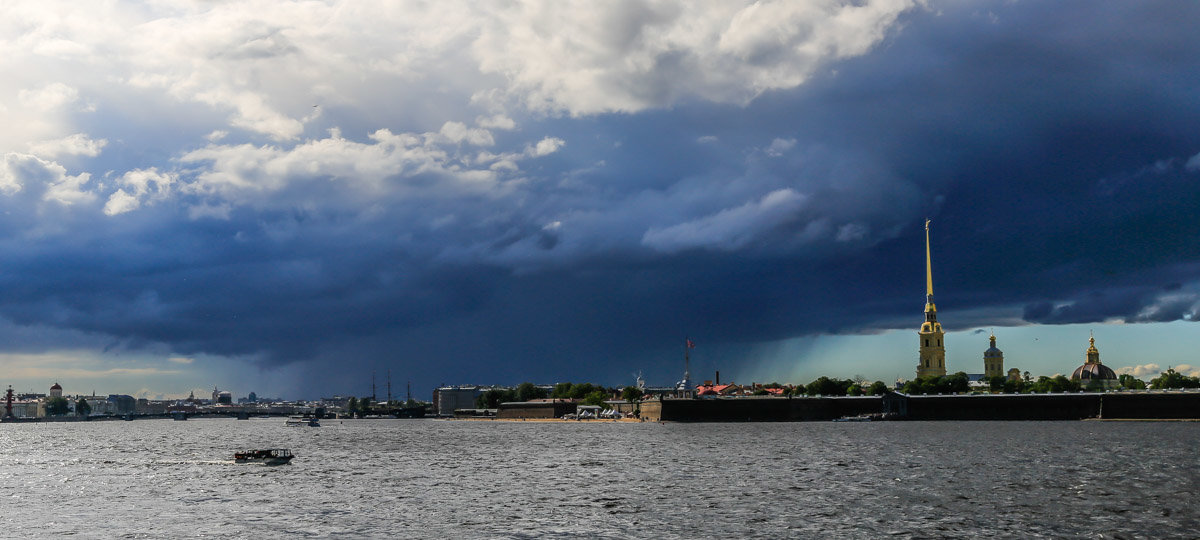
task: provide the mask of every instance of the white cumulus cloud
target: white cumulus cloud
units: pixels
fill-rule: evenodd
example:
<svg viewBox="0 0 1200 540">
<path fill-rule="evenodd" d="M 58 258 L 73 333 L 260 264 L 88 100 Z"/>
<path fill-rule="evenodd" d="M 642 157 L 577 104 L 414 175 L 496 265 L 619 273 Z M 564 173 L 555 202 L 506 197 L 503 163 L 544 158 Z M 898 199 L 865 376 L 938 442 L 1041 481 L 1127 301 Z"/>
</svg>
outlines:
<svg viewBox="0 0 1200 540">
<path fill-rule="evenodd" d="M 1125 374 L 1132 375 L 1139 378 L 1157 376 L 1161 371 L 1159 364 L 1150 363 L 1141 365 L 1120 367 L 1114 370 L 1118 375 Z"/>
<path fill-rule="evenodd" d="M 533 109 L 560 110 L 576 115 L 615 111 L 631 112 L 670 104 L 687 95 L 720 102 L 743 103 L 768 90 L 798 86 L 827 62 L 866 53 L 883 38 L 898 16 L 916 4 L 910 0 L 870 0 L 852 3 L 831 1 L 801 2 L 779 1 L 743 2 L 715 0 L 704 2 L 670 1 L 578 4 L 559 2 L 529 2 L 513 5 L 487 4 L 491 12 L 483 21 L 473 49 L 482 71 L 502 74 L 510 82 L 507 91 Z"/>
<path fill-rule="evenodd" d="M 1172 367 L 1175 371 L 1184 375 L 1191 377 L 1200 377 L 1200 366 L 1193 366 L 1189 364 L 1179 364 Z"/>
<path fill-rule="evenodd" d="M 552 137 L 546 137 L 539 141 L 528 153 L 533 156 L 538 157 L 546 156 L 555 152 L 565 144 L 565 141 L 561 139 Z"/>
<path fill-rule="evenodd" d="M 121 214 L 136 209 L 146 202 L 153 202 L 165 199 L 170 195 L 172 185 L 177 181 L 176 173 L 163 173 L 154 168 L 129 171 L 117 181 L 122 187 L 110 195 L 103 209 L 104 214 L 111 216 Z"/>
<path fill-rule="evenodd" d="M 19 90 L 18 101 L 24 106 L 44 111 L 49 111 L 74 102 L 78 99 L 79 93 L 77 89 L 60 82 L 56 82 L 44 86 L 40 88 Z"/>
<path fill-rule="evenodd" d="M 84 133 L 77 133 L 62 138 L 29 143 L 29 150 L 34 154 L 47 157 L 55 157 L 65 155 L 78 155 L 92 157 L 98 156 L 109 141 L 102 139 L 92 139 Z"/>
<path fill-rule="evenodd" d="M 765 150 L 768 155 L 773 157 L 777 157 L 781 156 L 794 147 L 797 142 L 795 139 L 789 139 L 776 138 L 772 142 Z"/>
<path fill-rule="evenodd" d="M 65 167 L 55 162 L 45 160 L 29 154 L 7 153 L 0 164 L 0 192 L 11 195 L 31 185 L 35 185 L 42 190 L 42 200 L 57 202 L 67 206 L 93 200 L 96 196 L 84 188 L 90 180 L 90 173 L 81 173 L 77 175 L 68 174 Z"/>
</svg>

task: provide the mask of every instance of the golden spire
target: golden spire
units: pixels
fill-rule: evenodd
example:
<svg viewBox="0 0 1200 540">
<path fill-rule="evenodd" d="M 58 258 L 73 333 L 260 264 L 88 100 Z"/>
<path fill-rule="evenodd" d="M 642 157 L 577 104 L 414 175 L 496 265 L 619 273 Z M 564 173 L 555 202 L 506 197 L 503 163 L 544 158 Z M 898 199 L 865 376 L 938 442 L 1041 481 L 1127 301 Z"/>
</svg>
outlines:
<svg viewBox="0 0 1200 540">
<path fill-rule="evenodd" d="M 932 283 L 931 260 L 930 252 L 929 229 L 929 224 L 931 220 L 926 219 L 925 225 L 926 239 L 926 258 L 927 280 L 927 293 L 928 301 L 932 303 L 933 290 Z"/>
</svg>

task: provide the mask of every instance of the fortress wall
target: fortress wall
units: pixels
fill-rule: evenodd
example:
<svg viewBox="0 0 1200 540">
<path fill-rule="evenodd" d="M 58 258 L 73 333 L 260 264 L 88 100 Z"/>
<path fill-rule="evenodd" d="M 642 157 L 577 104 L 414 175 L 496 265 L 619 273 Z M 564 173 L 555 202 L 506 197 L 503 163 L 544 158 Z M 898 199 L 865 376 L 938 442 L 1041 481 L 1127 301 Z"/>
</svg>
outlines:
<svg viewBox="0 0 1200 540">
<path fill-rule="evenodd" d="M 908 420 L 1075 420 L 1094 417 L 1099 413 L 1100 394 L 1023 394 L 1019 395 L 966 395 L 944 396 L 910 396 L 908 400 Z"/>
<path fill-rule="evenodd" d="M 1174 393 L 1079 393 L 1055 394 L 907 396 L 907 420 L 1075 420 L 1100 417 L 1107 419 L 1171 419 L 1200 418 L 1200 392 L 1178 392 Z M 654 421 L 703 422 L 787 421 L 826 421 L 843 417 L 881 413 L 882 397 L 740 397 L 707 399 L 671 399 L 642 403 L 642 417 Z"/>
<path fill-rule="evenodd" d="M 662 421 L 662 402 L 657 400 L 643 401 L 639 404 L 640 408 L 640 418 L 650 421 Z"/>
<path fill-rule="evenodd" d="M 1191 419 L 1200 418 L 1200 392 L 1181 392 L 1177 393 L 1116 393 L 1104 394 L 1100 417 L 1108 419 Z"/>
<path fill-rule="evenodd" d="M 844 416 L 879 413 L 882 407 L 882 399 L 878 397 L 796 397 L 792 398 L 768 397 L 723 398 L 661 401 L 661 420 L 686 422 L 727 421 L 807 421 L 830 420 Z"/>
</svg>

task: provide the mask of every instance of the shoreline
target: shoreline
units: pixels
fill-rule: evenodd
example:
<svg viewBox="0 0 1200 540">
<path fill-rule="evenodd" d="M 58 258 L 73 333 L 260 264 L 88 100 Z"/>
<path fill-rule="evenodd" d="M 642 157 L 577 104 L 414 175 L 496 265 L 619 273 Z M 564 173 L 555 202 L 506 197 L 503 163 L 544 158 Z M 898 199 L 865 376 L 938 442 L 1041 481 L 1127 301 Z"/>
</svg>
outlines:
<svg viewBox="0 0 1200 540">
<path fill-rule="evenodd" d="M 506 418 L 484 417 L 463 417 L 459 418 L 449 417 L 442 420 L 463 421 L 504 422 L 531 422 L 554 423 L 653 423 L 653 421 L 633 418 L 611 419 L 574 419 L 550 418 Z"/>
</svg>

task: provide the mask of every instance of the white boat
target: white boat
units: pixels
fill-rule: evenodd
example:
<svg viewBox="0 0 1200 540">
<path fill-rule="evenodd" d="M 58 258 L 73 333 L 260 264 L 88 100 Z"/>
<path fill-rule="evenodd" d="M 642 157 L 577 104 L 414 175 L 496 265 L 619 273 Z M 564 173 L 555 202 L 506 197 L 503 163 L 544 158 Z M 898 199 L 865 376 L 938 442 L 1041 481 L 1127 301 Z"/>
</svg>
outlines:
<svg viewBox="0 0 1200 540">
<path fill-rule="evenodd" d="M 832 420 L 835 422 L 868 422 L 872 421 L 872 417 L 868 415 L 860 415 L 858 416 L 846 416 L 834 419 Z"/>
<path fill-rule="evenodd" d="M 294 457 L 288 449 L 263 449 L 259 450 L 246 450 L 234 453 L 234 461 L 237 463 L 260 463 L 266 465 L 279 465 L 289 463 Z"/>
<path fill-rule="evenodd" d="M 290 417 L 285 423 L 286 426 L 295 427 L 319 427 L 320 425 L 318 418 Z"/>
</svg>

